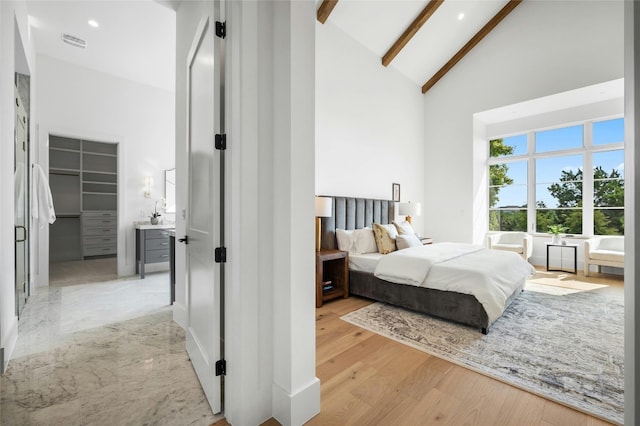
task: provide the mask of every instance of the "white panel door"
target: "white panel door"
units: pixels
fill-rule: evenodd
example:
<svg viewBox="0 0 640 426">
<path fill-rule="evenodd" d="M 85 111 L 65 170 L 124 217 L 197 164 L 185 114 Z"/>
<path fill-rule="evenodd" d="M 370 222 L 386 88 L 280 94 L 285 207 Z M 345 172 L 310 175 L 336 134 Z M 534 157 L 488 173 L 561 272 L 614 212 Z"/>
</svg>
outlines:
<svg viewBox="0 0 640 426">
<path fill-rule="evenodd" d="M 186 249 L 187 287 L 187 349 L 195 370 L 214 413 L 221 412 L 221 378 L 215 374 L 215 364 L 220 358 L 220 267 L 214 260 L 214 252 L 219 242 L 220 224 L 220 180 L 220 154 L 215 150 L 214 139 L 220 121 L 219 96 L 216 81 L 220 78 L 217 72 L 215 24 L 207 17 L 199 25 L 188 59 L 188 177 L 189 181 L 188 192 L 186 230 L 188 238 Z"/>
</svg>

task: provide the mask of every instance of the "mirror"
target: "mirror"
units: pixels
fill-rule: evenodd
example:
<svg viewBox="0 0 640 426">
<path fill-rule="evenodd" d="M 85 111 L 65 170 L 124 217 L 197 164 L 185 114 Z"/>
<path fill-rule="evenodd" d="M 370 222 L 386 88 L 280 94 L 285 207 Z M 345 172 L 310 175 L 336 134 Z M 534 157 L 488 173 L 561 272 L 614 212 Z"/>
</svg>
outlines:
<svg viewBox="0 0 640 426">
<path fill-rule="evenodd" d="M 175 190 L 175 168 L 171 169 L 165 171 L 165 211 L 168 213 L 175 213 L 176 209 Z"/>
</svg>

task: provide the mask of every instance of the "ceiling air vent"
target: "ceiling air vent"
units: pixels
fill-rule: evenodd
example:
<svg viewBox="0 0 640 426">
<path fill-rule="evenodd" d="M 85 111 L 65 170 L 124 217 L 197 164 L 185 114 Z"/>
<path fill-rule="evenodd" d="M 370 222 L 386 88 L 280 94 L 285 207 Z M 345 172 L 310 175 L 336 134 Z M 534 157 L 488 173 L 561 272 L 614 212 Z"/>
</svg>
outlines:
<svg viewBox="0 0 640 426">
<path fill-rule="evenodd" d="M 62 40 L 62 41 L 73 46 L 81 48 L 86 48 L 86 41 L 74 36 L 67 34 L 63 33 L 61 34 Z"/>
</svg>

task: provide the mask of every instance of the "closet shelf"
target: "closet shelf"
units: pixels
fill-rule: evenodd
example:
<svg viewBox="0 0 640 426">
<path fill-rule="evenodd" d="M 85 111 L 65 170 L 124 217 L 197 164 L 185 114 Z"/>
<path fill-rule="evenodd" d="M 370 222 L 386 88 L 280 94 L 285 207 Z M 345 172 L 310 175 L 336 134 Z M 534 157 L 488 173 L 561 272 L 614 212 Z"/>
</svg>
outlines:
<svg viewBox="0 0 640 426">
<path fill-rule="evenodd" d="M 100 153 L 96 152 L 87 151 L 83 151 L 83 154 L 90 155 L 102 156 L 107 157 L 117 157 L 117 154 Z"/>
<path fill-rule="evenodd" d="M 117 183 L 115 182 L 105 182 L 86 180 L 81 181 L 84 183 L 96 184 L 105 185 L 117 185 Z"/>
<path fill-rule="evenodd" d="M 108 175 L 117 175 L 117 172 L 108 172 L 92 170 L 87 169 L 83 169 L 83 172 L 88 173 L 92 173 Z"/>
<path fill-rule="evenodd" d="M 117 195 L 117 192 L 87 192 L 83 191 L 82 193 L 84 194 L 97 195 L 105 195 L 112 196 Z"/>
<path fill-rule="evenodd" d="M 78 149 L 63 148 L 53 147 L 48 148 L 52 151 L 57 151 L 68 152 L 79 153 L 82 152 Z"/>
<path fill-rule="evenodd" d="M 78 169 L 72 169 L 54 168 L 50 168 L 49 173 L 51 174 L 70 175 L 79 176 L 80 170 Z"/>
<path fill-rule="evenodd" d="M 81 214 L 79 213 L 57 213 L 56 216 L 56 218 L 62 219 L 63 218 L 80 218 Z"/>
</svg>

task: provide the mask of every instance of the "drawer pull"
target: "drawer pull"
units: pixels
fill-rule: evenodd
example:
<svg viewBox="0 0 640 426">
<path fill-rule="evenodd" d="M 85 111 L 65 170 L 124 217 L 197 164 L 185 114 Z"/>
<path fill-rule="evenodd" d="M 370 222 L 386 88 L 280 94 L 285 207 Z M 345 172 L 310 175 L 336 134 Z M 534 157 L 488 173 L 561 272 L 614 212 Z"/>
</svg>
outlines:
<svg viewBox="0 0 640 426">
<path fill-rule="evenodd" d="M 160 257 L 169 257 L 169 255 L 163 255 Z"/>
<path fill-rule="evenodd" d="M 161 245 L 167 245 L 170 243 L 161 243 Z"/>
<path fill-rule="evenodd" d="M 105 239 L 102 240 L 104 241 L 111 241 L 111 239 L 109 238 Z"/>
<path fill-rule="evenodd" d="M 112 221 L 108 220 L 104 220 L 101 222 L 105 223 L 109 223 Z"/>
</svg>

